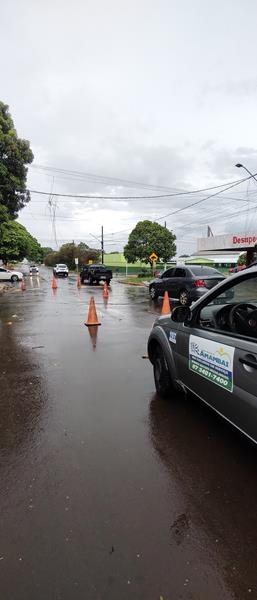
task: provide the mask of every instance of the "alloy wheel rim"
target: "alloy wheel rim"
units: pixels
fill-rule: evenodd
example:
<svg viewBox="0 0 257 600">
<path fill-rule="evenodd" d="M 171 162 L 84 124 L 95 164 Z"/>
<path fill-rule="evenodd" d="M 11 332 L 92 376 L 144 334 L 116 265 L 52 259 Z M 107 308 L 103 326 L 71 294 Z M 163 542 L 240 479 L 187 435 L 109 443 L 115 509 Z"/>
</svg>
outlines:
<svg viewBox="0 0 257 600">
<path fill-rule="evenodd" d="M 180 295 L 180 301 L 182 305 L 185 305 L 187 302 L 187 296 L 186 292 L 182 292 Z"/>
</svg>

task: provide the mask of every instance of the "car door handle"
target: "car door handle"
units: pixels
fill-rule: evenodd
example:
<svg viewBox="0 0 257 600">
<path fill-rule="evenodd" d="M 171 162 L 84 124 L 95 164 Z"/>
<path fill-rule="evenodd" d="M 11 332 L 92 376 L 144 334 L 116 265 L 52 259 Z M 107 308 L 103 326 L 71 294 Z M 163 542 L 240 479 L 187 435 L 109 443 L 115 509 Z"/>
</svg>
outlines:
<svg viewBox="0 0 257 600">
<path fill-rule="evenodd" d="M 255 369 L 257 369 L 257 360 L 251 355 L 246 355 L 245 357 L 241 358 L 239 358 L 239 362 L 240 362 L 244 365 L 246 365 Z"/>
</svg>

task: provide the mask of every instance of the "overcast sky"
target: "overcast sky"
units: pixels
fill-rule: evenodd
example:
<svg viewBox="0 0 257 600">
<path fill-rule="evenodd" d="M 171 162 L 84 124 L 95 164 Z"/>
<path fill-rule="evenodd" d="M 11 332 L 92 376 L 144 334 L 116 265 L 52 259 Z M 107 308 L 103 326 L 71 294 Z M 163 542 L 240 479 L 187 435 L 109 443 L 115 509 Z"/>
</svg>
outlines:
<svg viewBox="0 0 257 600">
<path fill-rule="evenodd" d="M 28 185 L 31 189 L 76 194 L 148 196 L 177 190 L 193 190 L 232 181 L 244 176 L 243 170 L 234 168 L 235 162 L 243 162 L 252 172 L 257 172 L 256 108 L 257 100 L 256 37 L 257 3 L 253 0 L 217 0 L 211 3 L 204 0 L 81 0 L 9 0 L 1 12 L 0 29 L 0 45 L 1 99 L 8 104 L 19 135 L 30 140 L 34 156 L 34 167 L 29 169 Z M 140 218 L 157 219 L 206 196 L 202 195 L 156 199 L 128 200 L 80 200 L 58 198 L 56 212 L 56 236 L 59 244 L 72 239 L 98 244 L 92 235 L 98 236 L 103 223 L 106 236 L 106 251 L 121 249 L 128 233 Z M 255 218 L 254 201 L 257 197 L 257 183 L 242 184 L 226 193 L 166 218 L 167 226 L 175 231 L 178 239 L 178 251 L 190 253 L 196 249 L 196 237 L 206 232 L 208 222 L 216 233 L 254 228 Z M 42 244 L 55 246 L 47 196 L 32 194 L 32 201 L 20 214 L 19 219 Z M 85 173 L 81 177 L 41 170 L 38 165 Z M 116 182 L 116 178 L 136 183 L 132 184 Z M 100 175 L 103 179 L 91 178 L 88 174 Z"/>
</svg>

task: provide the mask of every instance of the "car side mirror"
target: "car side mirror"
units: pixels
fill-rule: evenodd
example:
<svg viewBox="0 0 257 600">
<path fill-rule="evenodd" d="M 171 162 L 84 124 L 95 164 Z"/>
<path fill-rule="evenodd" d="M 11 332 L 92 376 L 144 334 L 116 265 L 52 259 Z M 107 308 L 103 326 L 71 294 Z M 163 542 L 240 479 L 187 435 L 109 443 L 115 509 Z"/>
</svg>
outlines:
<svg viewBox="0 0 257 600">
<path fill-rule="evenodd" d="M 171 318 L 174 322 L 179 323 L 183 323 L 187 320 L 190 320 L 191 315 L 191 311 L 189 307 L 187 306 L 178 306 L 174 308 L 171 313 Z"/>
</svg>

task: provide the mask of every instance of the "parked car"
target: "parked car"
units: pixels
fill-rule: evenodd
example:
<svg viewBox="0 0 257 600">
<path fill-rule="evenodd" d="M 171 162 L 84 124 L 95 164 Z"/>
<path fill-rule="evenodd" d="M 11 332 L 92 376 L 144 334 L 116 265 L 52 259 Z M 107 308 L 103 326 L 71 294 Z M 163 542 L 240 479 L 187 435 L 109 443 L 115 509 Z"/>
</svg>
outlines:
<svg viewBox="0 0 257 600">
<path fill-rule="evenodd" d="M 91 264 L 93 265 L 88 265 L 83 268 L 80 274 L 81 284 L 88 282 L 91 286 L 95 283 L 98 284 L 102 281 L 106 282 L 108 286 L 113 276 L 112 270 L 108 268 L 102 264 L 98 265 Z"/>
<path fill-rule="evenodd" d="M 21 272 L 4 268 L 5 267 L 0 267 L 0 280 L 15 282 L 22 280 L 23 276 L 23 275 Z"/>
<path fill-rule="evenodd" d="M 202 297 L 207 291 L 225 279 L 224 275 L 220 272 L 212 267 L 198 266 L 183 266 L 185 265 L 171 268 L 167 270 L 160 276 L 152 280 L 149 285 L 149 291 L 150 297 L 154 300 L 161 296 L 163 296 L 165 291 L 167 291 L 170 299 L 178 301 L 183 305 L 188 305 Z"/>
<path fill-rule="evenodd" d="M 232 267 L 229 269 L 229 273 L 235 273 L 240 272 L 240 271 L 245 269 L 246 267 L 246 265 L 236 265 L 238 266 Z"/>
<path fill-rule="evenodd" d="M 69 272 L 68 268 L 66 264 L 56 264 L 53 269 L 53 273 L 55 277 L 60 276 L 64 277 L 68 277 Z"/>
<path fill-rule="evenodd" d="M 148 340 L 148 356 L 153 365 L 156 390 L 160 395 L 172 397 L 175 388 L 190 391 L 257 443 L 257 273 L 257 266 L 244 270 L 228 278 L 209 291 L 191 307 L 185 306 L 176 306 L 170 316 L 159 317 L 153 327 Z"/>
<path fill-rule="evenodd" d="M 29 272 L 31 276 L 36 275 L 38 275 L 39 271 L 38 267 L 34 265 L 31 265 L 30 268 Z"/>
</svg>

